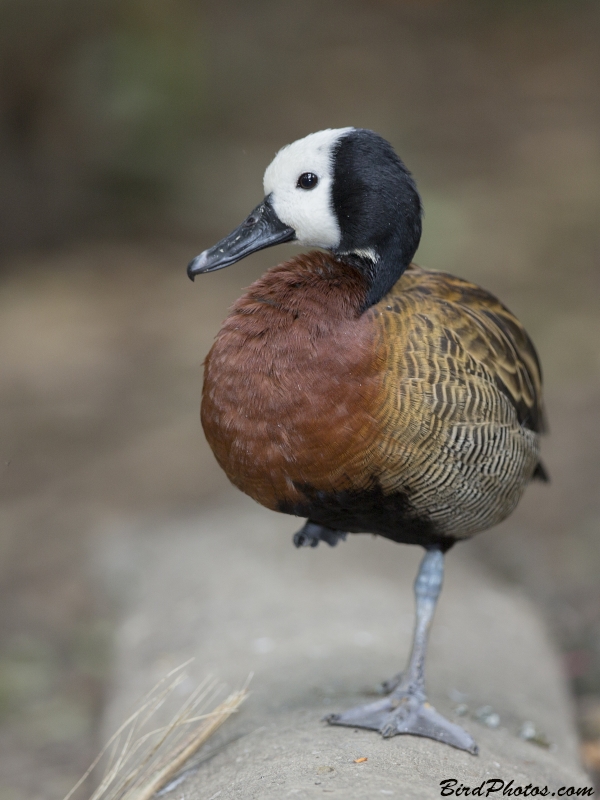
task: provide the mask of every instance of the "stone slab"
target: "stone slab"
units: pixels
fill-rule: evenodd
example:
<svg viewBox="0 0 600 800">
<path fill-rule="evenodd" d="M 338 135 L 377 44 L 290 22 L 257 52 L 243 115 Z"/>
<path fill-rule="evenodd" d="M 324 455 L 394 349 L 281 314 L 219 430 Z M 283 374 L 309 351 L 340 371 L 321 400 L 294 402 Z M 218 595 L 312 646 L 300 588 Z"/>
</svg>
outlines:
<svg viewBox="0 0 600 800">
<path fill-rule="evenodd" d="M 518 786 L 547 786 L 551 794 L 564 786 L 591 786 L 581 768 L 568 698 L 555 654 L 537 611 L 518 590 L 495 581 L 471 556 L 468 543 L 457 546 L 447 556 L 445 583 L 433 628 L 427 670 L 430 701 L 449 717 L 461 700 L 471 712 L 459 720 L 481 746 L 477 757 L 426 739 L 402 735 L 385 741 L 375 732 L 327 726 L 322 716 L 367 701 L 380 681 L 398 671 L 407 658 L 413 622 L 412 586 L 422 551 L 366 535 L 352 536 L 338 547 L 296 550 L 290 541 L 298 521 L 266 511 L 233 492 L 216 499 L 213 509 L 195 518 L 130 524 L 116 519 L 108 535 L 100 536 L 102 566 L 121 605 L 111 695 L 105 720 L 106 733 L 115 729 L 146 690 L 170 668 L 195 656 L 195 675 L 215 674 L 236 689 L 253 673 L 250 698 L 217 734 L 166 797 L 211 800 L 298 798 L 439 798 L 441 780 L 452 779 L 472 787 L 494 778 Z M 518 732 L 527 720 L 553 744 L 548 750 L 518 737 Z M 475 720 L 475 710 L 490 705 L 501 719 L 494 730 Z"/>
</svg>

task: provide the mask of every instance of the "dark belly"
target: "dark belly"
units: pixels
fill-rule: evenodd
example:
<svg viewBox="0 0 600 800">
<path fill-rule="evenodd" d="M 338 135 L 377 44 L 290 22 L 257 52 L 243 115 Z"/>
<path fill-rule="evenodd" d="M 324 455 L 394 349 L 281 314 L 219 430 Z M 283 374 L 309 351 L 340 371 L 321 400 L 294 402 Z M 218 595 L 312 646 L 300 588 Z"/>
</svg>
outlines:
<svg viewBox="0 0 600 800">
<path fill-rule="evenodd" d="M 428 547 L 436 545 L 446 551 L 455 543 L 456 538 L 442 535 L 425 515 L 419 516 L 412 507 L 406 494 L 399 492 L 386 495 L 376 483 L 373 488 L 360 490 L 348 490 L 336 492 L 322 492 L 308 486 L 297 487 L 303 496 L 302 500 L 292 503 L 285 501 L 278 505 L 281 512 L 307 518 L 322 525 L 341 531 L 353 533 L 371 533 L 380 535 L 399 543 L 418 544 Z"/>
</svg>

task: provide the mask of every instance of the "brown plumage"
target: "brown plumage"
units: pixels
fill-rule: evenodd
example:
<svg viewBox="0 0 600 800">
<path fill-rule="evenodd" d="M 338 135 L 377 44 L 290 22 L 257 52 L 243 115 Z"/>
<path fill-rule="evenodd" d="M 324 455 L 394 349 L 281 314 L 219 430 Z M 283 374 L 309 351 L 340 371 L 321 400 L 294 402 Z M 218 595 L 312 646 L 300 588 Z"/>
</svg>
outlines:
<svg viewBox="0 0 600 800">
<path fill-rule="evenodd" d="M 540 368 L 532 343 L 516 318 L 486 290 L 452 276 L 411 266 L 382 300 L 362 313 L 367 284 L 359 271 L 321 252 L 312 252 L 267 271 L 234 305 L 206 360 L 202 410 L 204 432 L 222 468 L 235 485 L 268 508 L 291 512 L 340 530 L 375 532 L 399 541 L 440 540 L 447 544 L 504 520 L 515 506 L 539 464 L 538 432 L 543 428 Z"/>
<path fill-rule="evenodd" d="M 271 269 L 235 303 L 206 360 L 201 417 L 206 436 L 222 468 L 234 484 L 266 507 L 307 518 L 305 526 L 293 537 L 295 546 L 334 545 L 349 532 L 371 532 L 399 542 L 421 544 L 426 551 L 415 582 L 416 620 L 412 652 L 406 669 L 384 684 L 388 697 L 328 717 L 329 723 L 378 730 L 384 737 L 400 734 L 426 736 L 476 754 L 478 747 L 467 732 L 435 711 L 426 698 L 424 672 L 427 637 L 442 584 L 444 552 L 456 542 L 501 522 L 514 508 L 532 477 L 547 478 L 539 459 L 539 435 L 544 429 L 540 367 L 533 345 L 520 323 L 496 298 L 478 286 L 444 273 L 427 271 L 411 263 L 421 235 L 421 202 L 412 177 L 387 141 L 370 131 L 348 128 L 314 133 L 280 151 L 265 173 L 265 199 L 235 231 L 197 257 L 187 268 L 190 277 L 228 266 L 253 252 L 285 240 L 320 246 L 328 252 L 313 251 Z"/>
</svg>

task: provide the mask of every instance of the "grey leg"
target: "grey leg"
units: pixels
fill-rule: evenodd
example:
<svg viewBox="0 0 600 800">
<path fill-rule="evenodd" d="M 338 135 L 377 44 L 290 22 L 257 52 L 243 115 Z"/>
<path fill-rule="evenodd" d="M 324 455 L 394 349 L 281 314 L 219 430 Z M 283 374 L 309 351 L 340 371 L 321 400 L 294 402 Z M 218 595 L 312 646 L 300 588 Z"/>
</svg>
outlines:
<svg viewBox="0 0 600 800">
<path fill-rule="evenodd" d="M 415 580 L 414 589 L 416 604 L 416 618 L 411 655 L 406 669 L 382 684 L 387 694 L 399 689 L 404 689 L 408 686 L 416 686 L 424 694 L 424 668 L 429 632 L 443 583 L 444 557 L 440 550 L 434 549 L 426 551 Z"/>
<path fill-rule="evenodd" d="M 478 748 L 470 735 L 459 726 L 447 720 L 428 703 L 424 683 L 424 672 L 428 635 L 443 581 L 443 554 L 438 548 L 426 551 L 415 582 L 416 618 L 412 650 L 406 670 L 388 683 L 395 687 L 386 698 L 350 710 L 341 714 L 328 716 L 327 721 L 331 724 L 368 728 L 377 730 L 385 737 L 401 734 L 413 734 L 435 739 L 477 755 Z"/>
</svg>

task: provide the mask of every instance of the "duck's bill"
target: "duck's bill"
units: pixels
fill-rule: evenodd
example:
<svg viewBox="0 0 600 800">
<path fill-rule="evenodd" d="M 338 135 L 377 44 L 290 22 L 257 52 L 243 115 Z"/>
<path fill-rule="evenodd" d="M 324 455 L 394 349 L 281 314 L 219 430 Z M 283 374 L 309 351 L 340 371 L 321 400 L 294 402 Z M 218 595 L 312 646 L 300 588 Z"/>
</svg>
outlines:
<svg viewBox="0 0 600 800">
<path fill-rule="evenodd" d="M 281 243 L 291 241 L 296 237 L 294 229 L 284 224 L 278 217 L 267 197 L 249 216 L 246 220 L 231 233 L 211 248 L 204 251 L 189 263 L 187 273 L 190 279 L 194 280 L 196 275 L 215 271 L 229 266 L 249 255 L 262 249 Z"/>
</svg>

